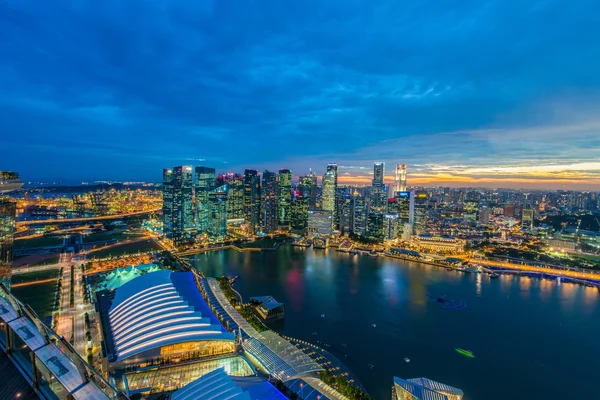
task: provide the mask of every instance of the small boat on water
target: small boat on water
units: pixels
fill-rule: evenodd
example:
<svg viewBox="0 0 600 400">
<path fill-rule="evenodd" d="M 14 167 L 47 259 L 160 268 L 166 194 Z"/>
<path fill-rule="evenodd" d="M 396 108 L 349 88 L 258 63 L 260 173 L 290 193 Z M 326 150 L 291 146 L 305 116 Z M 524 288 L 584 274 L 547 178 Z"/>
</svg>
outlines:
<svg viewBox="0 0 600 400">
<path fill-rule="evenodd" d="M 491 276 L 489 277 L 494 279 L 499 277 L 499 274 L 495 273 L 491 273 L 490 275 Z"/>
<path fill-rule="evenodd" d="M 449 271 L 453 271 L 453 268 L 449 267 L 447 267 L 446 270 Z"/>
<path fill-rule="evenodd" d="M 472 351 L 461 348 L 456 348 L 455 350 L 460 354 L 470 358 L 475 358 L 475 357 Z"/>
<path fill-rule="evenodd" d="M 378 255 L 378 253 L 374 250 L 370 251 L 369 254 L 368 252 L 369 256 L 377 257 Z"/>
<path fill-rule="evenodd" d="M 375 328 L 376 328 L 376 324 L 372 324 L 372 327 Z"/>
<path fill-rule="evenodd" d="M 325 318 L 325 314 L 321 314 L 321 318 Z"/>
<path fill-rule="evenodd" d="M 410 361 L 410 359 L 408 358 L 404 358 L 404 361 L 407 363 L 411 362 Z"/>
</svg>

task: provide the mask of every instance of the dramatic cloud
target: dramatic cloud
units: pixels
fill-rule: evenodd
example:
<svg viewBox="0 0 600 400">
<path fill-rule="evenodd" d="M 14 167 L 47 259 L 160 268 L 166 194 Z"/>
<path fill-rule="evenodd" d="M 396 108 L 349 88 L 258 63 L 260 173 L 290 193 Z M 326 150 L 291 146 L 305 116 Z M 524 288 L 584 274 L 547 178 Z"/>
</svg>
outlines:
<svg viewBox="0 0 600 400">
<path fill-rule="evenodd" d="M 291 167 L 299 175 L 311 167 L 321 174 L 327 162 L 337 161 L 346 181 L 367 182 L 373 161 L 384 160 L 388 165 L 388 176 L 396 162 L 408 163 L 411 182 L 421 184 L 597 188 L 600 183 L 600 73 L 598 5 L 594 2 L 492 0 L 408 2 L 393 0 L 373 1 L 256 1 L 242 0 L 149 2 L 140 0 L 84 2 L 7 0 L 0 4 L 0 144 L 2 151 L 1 168 L 19 170 L 26 180 L 138 179 L 159 180 L 161 167 L 186 163 L 211 165 L 220 170 Z"/>
</svg>

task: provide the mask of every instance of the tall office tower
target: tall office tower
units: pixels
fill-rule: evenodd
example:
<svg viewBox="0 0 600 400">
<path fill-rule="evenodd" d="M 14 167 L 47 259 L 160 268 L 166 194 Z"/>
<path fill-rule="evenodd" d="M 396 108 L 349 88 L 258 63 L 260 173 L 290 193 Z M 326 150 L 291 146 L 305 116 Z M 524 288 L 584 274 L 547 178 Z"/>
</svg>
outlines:
<svg viewBox="0 0 600 400">
<path fill-rule="evenodd" d="M 311 208 L 316 208 L 317 186 L 317 176 L 313 172 L 311 168 L 309 175 L 300 177 L 298 186 L 298 190 L 304 194 L 308 199 L 310 209 Z"/>
<path fill-rule="evenodd" d="M 0 198 L 0 282 L 4 283 L 7 287 L 10 285 L 11 273 L 10 265 L 12 261 L 12 255 L 14 236 L 16 224 L 16 203 L 7 198 Z"/>
<path fill-rule="evenodd" d="M 247 229 L 253 233 L 256 233 L 260 228 L 260 199 L 261 195 L 260 190 L 260 182 L 257 170 L 246 169 L 244 175 L 244 218 Z"/>
<path fill-rule="evenodd" d="M 532 206 L 528 204 L 522 210 L 521 226 L 526 229 L 533 229 L 534 225 L 534 209 L 530 207 Z"/>
<path fill-rule="evenodd" d="M 334 215 L 335 207 L 335 199 L 337 191 L 337 182 L 336 184 L 337 177 L 333 171 L 328 171 L 323 175 L 322 182 L 322 188 L 321 209 L 328 211 L 331 211 Z"/>
<path fill-rule="evenodd" d="M 340 216 L 339 229 L 342 234 L 348 234 L 353 232 L 354 226 L 354 199 L 351 195 L 347 194 L 341 198 L 342 200 L 340 203 Z"/>
<path fill-rule="evenodd" d="M 366 236 L 371 239 L 383 240 L 384 236 L 384 215 L 380 213 L 370 212 L 367 219 L 367 225 Z"/>
<path fill-rule="evenodd" d="M 483 207 L 479 209 L 479 214 L 478 219 L 480 224 L 485 225 L 487 225 L 489 223 L 490 217 L 490 209 L 487 207 Z"/>
<path fill-rule="evenodd" d="M 196 215 L 196 227 L 199 233 L 208 233 L 209 229 L 209 214 L 211 211 L 211 205 L 209 202 L 209 193 L 216 188 L 217 183 L 216 178 L 215 169 L 201 166 L 197 166 L 195 169 L 195 193 Z"/>
<path fill-rule="evenodd" d="M 292 231 L 299 234 L 303 234 L 307 232 L 308 223 L 309 197 L 302 193 L 298 191 L 294 191 L 292 194 L 291 215 L 290 219 L 291 223 L 291 227 Z"/>
<path fill-rule="evenodd" d="M 275 172 L 271 172 L 265 169 L 262 175 L 261 202 L 261 219 L 262 229 L 264 233 L 269 233 L 277 230 L 278 220 L 278 184 L 277 175 Z"/>
<path fill-rule="evenodd" d="M 194 225 L 192 207 L 192 194 L 193 190 L 192 179 L 192 166 L 179 166 L 172 169 L 163 169 L 163 233 L 167 238 L 172 240 L 174 244 L 179 244 L 186 236 L 186 231 L 193 229 Z"/>
<path fill-rule="evenodd" d="M 513 205 L 506 205 L 504 206 L 504 210 L 503 212 L 505 217 L 507 218 L 511 218 L 515 216 L 515 206 Z"/>
<path fill-rule="evenodd" d="M 406 164 L 396 164 L 395 176 L 394 189 L 394 193 L 401 192 L 405 192 L 406 190 Z"/>
<path fill-rule="evenodd" d="M 290 225 L 290 219 L 292 196 L 292 172 L 288 169 L 280 169 L 278 178 L 279 182 L 278 183 L 277 202 L 278 224 L 285 227 Z"/>
<path fill-rule="evenodd" d="M 225 184 L 228 186 L 227 196 L 228 206 L 227 204 L 228 215 L 228 219 L 232 220 L 244 218 L 243 200 L 244 196 L 244 180 L 242 175 L 231 172 L 217 176 L 217 186 L 221 186 Z"/>
<path fill-rule="evenodd" d="M 333 228 L 336 229 L 339 222 L 339 211 L 336 206 L 335 198 L 338 192 L 338 165 L 335 163 L 329 163 L 327 167 L 327 173 L 331 173 L 334 177 L 333 184 L 334 185 L 333 192 L 333 203 L 332 216 Z"/>
<path fill-rule="evenodd" d="M 354 213 L 353 224 L 354 222 L 353 231 L 354 233 L 363 236 L 366 234 L 367 216 L 367 205 L 365 199 L 359 196 L 354 198 Z"/>
<path fill-rule="evenodd" d="M 228 216 L 227 207 L 228 203 L 227 199 L 228 193 L 228 189 L 227 185 L 223 185 L 212 189 L 208 194 L 209 213 L 208 224 L 208 234 L 210 239 L 217 241 L 222 241 L 226 239 L 227 235 L 227 222 Z"/>
<path fill-rule="evenodd" d="M 370 211 L 383 214 L 387 212 L 387 192 L 385 188 L 384 179 L 384 162 L 379 162 L 374 164 L 374 174 L 372 182 L 370 201 Z"/>
<path fill-rule="evenodd" d="M 410 223 L 413 227 L 413 233 L 418 235 L 425 233 L 426 229 L 426 213 L 427 209 L 428 197 L 427 193 L 423 191 L 414 191 L 414 190 L 410 192 Z"/>
<path fill-rule="evenodd" d="M 388 214 L 384 216 L 384 235 L 386 239 L 390 240 L 394 240 L 398 238 L 399 230 L 399 218 L 397 214 Z"/>
</svg>

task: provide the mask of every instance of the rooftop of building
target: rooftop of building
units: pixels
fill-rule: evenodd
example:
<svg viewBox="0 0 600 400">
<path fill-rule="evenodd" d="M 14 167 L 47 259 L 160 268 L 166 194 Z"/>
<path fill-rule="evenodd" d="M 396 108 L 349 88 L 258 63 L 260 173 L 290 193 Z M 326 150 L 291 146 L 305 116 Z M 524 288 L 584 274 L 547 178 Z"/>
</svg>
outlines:
<svg viewBox="0 0 600 400">
<path fill-rule="evenodd" d="M 134 279 L 117 289 L 104 322 L 109 324 L 110 339 L 108 343 L 111 355 L 111 361 L 115 362 L 145 351 L 177 343 L 210 340 L 234 340 L 234 335 L 226 331 L 209 309 L 199 293 L 192 272 L 173 272 L 166 270 L 144 274 Z"/>
<path fill-rule="evenodd" d="M 419 400 L 438 400 L 461 399 L 464 394 L 460 389 L 426 378 L 414 378 L 405 380 L 394 376 L 394 389 L 398 396 L 398 391 L 402 391 L 410 393 L 415 398 Z"/>
</svg>

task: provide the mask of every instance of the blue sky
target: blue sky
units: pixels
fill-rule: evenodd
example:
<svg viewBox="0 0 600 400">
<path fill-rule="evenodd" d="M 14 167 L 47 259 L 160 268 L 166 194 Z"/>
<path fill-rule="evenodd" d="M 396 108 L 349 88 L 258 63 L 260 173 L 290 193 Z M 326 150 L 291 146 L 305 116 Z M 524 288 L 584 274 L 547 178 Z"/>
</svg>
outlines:
<svg viewBox="0 0 600 400">
<path fill-rule="evenodd" d="M 386 161 L 389 176 L 395 162 L 407 163 L 412 183 L 486 186 L 598 188 L 600 184 L 600 34 L 599 5 L 593 1 L 402 1 L 398 0 L 206 1 L 44 1 L 8 0 L 0 3 L 0 125 L 1 169 L 18 170 L 25 180 L 159 180 L 162 167 L 185 164 L 214 166 L 221 171 L 241 171 L 245 168 L 289 168 L 301 175 L 311 167 L 321 174 L 329 161 L 337 161 L 348 180 L 368 181 L 373 161 Z"/>
</svg>

